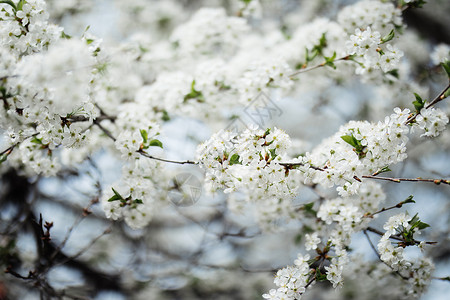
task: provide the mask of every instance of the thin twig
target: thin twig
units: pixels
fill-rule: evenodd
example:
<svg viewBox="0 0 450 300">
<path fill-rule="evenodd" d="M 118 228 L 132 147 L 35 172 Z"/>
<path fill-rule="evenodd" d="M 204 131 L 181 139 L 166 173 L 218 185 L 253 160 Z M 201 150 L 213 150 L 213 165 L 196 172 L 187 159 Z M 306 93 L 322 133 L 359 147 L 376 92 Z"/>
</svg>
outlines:
<svg viewBox="0 0 450 300">
<path fill-rule="evenodd" d="M 188 160 L 184 161 L 180 161 L 170 160 L 153 156 L 142 150 L 141 150 L 136 151 L 140 154 L 145 157 L 159 161 L 176 164 L 182 164 L 180 165 L 188 164 L 195 165 L 200 164 L 197 162 Z"/>
<path fill-rule="evenodd" d="M 12 152 L 14 148 L 18 146 L 21 142 L 32 137 L 34 137 L 38 135 L 40 133 L 36 133 L 34 134 L 24 138 L 22 141 L 17 142 L 1 152 L 0 151 L 0 155 L 6 154 L 8 155 Z"/>
<path fill-rule="evenodd" d="M 115 143 L 116 139 L 109 130 L 102 126 L 99 121 L 94 120 L 93 123 L 97 126 L 111 139 L 112 139 Z"/>
<path fill-rule="evenodd" d="M 450 180 L 442 179 L 424 179 L 419 177 L 415 178 L 399 178 L 381 177 L 370 175 L 363 175 L 361 178 L 382 180 L 389 181 L 397 183 L 404 182 L 429 182 L 438 185 L 442 183 L 445 184 L 450 185 Z"/>
<path fill-rule="evenodd" d="M 54 251 L 49 260 L 52 261 L 62 249 L 63 249 L 71 235 L 73 231 L 88 214 L 89 212 L 90 207 L 96 203 L 98 203 L 98 198 L 94 199 L 95 200 L 90 201 L 89 205 L 84 208 L 82 214 L 78 216 L 78 217 L 72 225 L 68 230 L 64 239 L 60 244 Z"/>
<path fill-rule="evenodd" d="M 89 244 L 84 247 L 79 251 L 75 254 L 66 258 L 66 259 L 54 265 L 55 266 L 62 265 L 72 260 L 74 260 L 76 259 L 84 253 L 91 247 L 101 238 L 105 235 L 110 233 L 112 229 L 112 223 L 110 226 L 106 228 L 103 232 L 92 240 L 91 241 Z"/>
<path fill-rule="evenodd" d="M 303 73 L 319 68 L 326 66 L 326 62 L 324 62 L 315 66 L 309 67 L 307 67 L 303 68 L 289 75 L 290 78 L 300 74 Z M 348 59 L 352 56 L 348 55 L 334 60 L 335 63 L 335 61 L 350 60 Z"/>
</svg>

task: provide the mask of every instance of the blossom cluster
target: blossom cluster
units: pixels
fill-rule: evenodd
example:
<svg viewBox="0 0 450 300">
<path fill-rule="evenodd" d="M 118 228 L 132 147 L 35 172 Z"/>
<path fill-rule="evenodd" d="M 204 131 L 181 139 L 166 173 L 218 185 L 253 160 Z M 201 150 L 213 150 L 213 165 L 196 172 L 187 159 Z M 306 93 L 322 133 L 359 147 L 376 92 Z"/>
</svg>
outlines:
<svg viewBox="0 0 450 300">
<path fill-rule="evenodd" d="M 0 13 L 0 19 L 2 22 L 0 29 L 0 38 L 1 44 L 8 48 L 12 52 L 18 55 L 40 51 L 44 49 L 59 38 L 62 32 L 62 28 L 48 22 L 49 15 L 46 11 L 46 4 L 44 0 L 29 0 L 27 1 L 21 1 L 15 6 L 2 6 Z"/>
<path fill-rule="evenodd" d="M 356 28 L 364 29 L 370 26 L 375 31 L 383 33 L 381 34 L 386 34 L 396 27 L 402 27 L 402 21 L 401 10 L 397 8 L 390 2 L 385 2 L 370 0 L 365 0 L 363 1 L 359 1 L 352 5 L 344 7 L 338 14 L 338 22 L 344 27 L 347 32 L 351 33 Z"/>
<path fill-rule="evenodd" d="M 400 246 L 394 247 L 390 241 L 390 237 L 400 232 L 407 231 L 411 228 L 411 224 L 409 222 L 411 219 L 411 217 L 404 213 L 403 213 L 390 217 L 383 227 L 386 231 L 378 244 L 378 248 L 380 255 L 380 259 L 396 270 L 402 267 L 402 264 L 406 262 L 404 260 L 403 253 L 404 247 Z"/>
<path fill-rule="evenodd" d="M 419 234 L 420 230 L 428 226 L 427 224 L 423 223 L 416 219 L 417 217 L 412 217 L 404 213 L 400 213 L 389 218 L 383 227 L 386 231 L 384 235 L 381 238 L 377 246 L 380 254 L 380 259 L 384 262 L 391 268 L 402 276 L 408 278 L 408 284 L 405 288 L 405 294 L 412 296 L 417 297 L 422 293 L 431 280 L 431 274 L 434 269 L 434 265 L 429 258 L 422 257 L 417 260 L 411 261 L 404 258 L 404 250 L 407 245 L 401 243 L 397 243 L 397 246 L 394 246 L 390 239 L 393 236 L 408 236 L 412 233 L 415 234 Z"/>
<path fill-rule="evenodd" d="M 122 168 L 122 175 L 119 182 L 111 186 L 112 193 L 104 193 L 102 199 L 102 207 L 107 217 L 116 220 L 123 218 L 128 226 L 134 229 L 145 227 L 150 222 L 159 203 L 163 197 L 164 177 L 158 176 L 157 168 L 162 168 L 158 162 L 143 157 L 138 152 L 153 146 L 161 147 L 161 143 L 156 138 L 159 134 L 159 126 L 154 123 L 150 123 L 147 127 L 139 130 L 125 130 L 118 136 L 115 142 L 115 146 L 120 154 L 122 160 L 126 162 Z"/>
<path fill-rule="evenodd" d="M 302 256 L 300 253 L 297 258 L 294 262 L 294 266 L 289 266 L 285 268 L 278 270 L 274 280 L 274 283 L 279 287 L 276 289 L 271 289 L 268 294 L 264 294 L 262 298 L 269 299 L 301 299 L 302 294 L 306 291 L 306 287 L 310 282 L 311 278 L 311 270 L 310 266 L 308 262 L 310 258 L 309 255 Z"/>
<path fill-rule="evenodd" d="M 359 67 L 355 70 L 357 74 L 364 74 L 367 72 L 371 72 L 374 70 L 380 69 L 385 73 L 393 70 L 398 67 L 400 59 L 404 54 L 401 50 L 390 44 L 387 44 L 386 49 L 382 49 L 381 46 L 384 42 L 381 38 L 379 31 L 372 31 L 371 27 L 368 27 L 363 31 L 358 28 L 355 30 L 355 34 L 350 36 L 350 41 L 347 42 L 346 47 L 347 45 L 348 54 L 352 55 L 356 55 L 355 60 L 359 63 Z"/>
<path fill-rule="evenodd" d="M 228 131 L 221 131 L 215 134 L 197 148 L 197 158 L 202 167 L 206 169 L 205 184 L 209 191 L 215 191 L 222 188 L 226 194 L 240 190 L 246 193 L 247 201 L 256 203 L 260 222 L 270 222 L 284 215 L 289 215 L 291 202 L 298 188 L 298 172 L 294 170 L 287 170 L 280 162 L 287 158 L 286 151 L 291 143 L 289 136 L 278 128 L 264 130 L 252 127 L 239 134 Z"/>
<path fill-rule="evenodd" d="M 372 174 L 387 166 L 403 161 L 407 157 L 406 146 L 408 139 L 409 128 L 406 124 L 410 111 L 406 109 L 395 108 L 393 113 L 382 122 L 372 123 L 365 121 L 352 121 L 341 127 L 339 131 L 330 138 L 326 139 L 309 153 L 299 159 L 305 165 L 299 169 L 304 170 L 305 182 L 311 182 L 330 187 L 337 185 L 339 193 L 344 196 L 354 194 L 361 183 L 360 180 L 363 175 Z"/>
<path fill-rule="evenodd" d="M 0 122 L 7 134 L 8 143 L 12 145 L 24 142 L 8 157 L 13 166 L 21 166 L 25 174 L 34 174 L 55 175 L 61 167 L 61 156 L 54 151 L 60 146 L 68 148 L 79 148 L 86 145 L 89 135 L 89 124 L 98 113 L 90 97 L 92 82 L 97 61 L 94 52 L 85 40 L 61 38 L 62 28 L 48 24 L 48 15 L 45 10 L 45 1 L 21 1 L 16 5 L 4 5 L 1 13 L 5 14 L 2 29 L 12 29 L 10 33 L 5 33 L 8 37 L 0 50 L 4 72 L 1 84 L 3 105 L 0 109 L 2 117 Z M 14 25 L 23 27 L 18 34 L 12 33 Z"/>
<path fill-rule="evenodd" d="M 449 121 L 449 119 L 445 113 L 441 109 L 437 108 L 430 108 L 428 109 L 424 108 L 420 110 L 420 114 L 417 115 L 416 119 L 417 125 L 420 129 L 420 130 L 424 132 L 421 136 L 434 137 L 438 136 L 445 128 Z"/>
</svg>

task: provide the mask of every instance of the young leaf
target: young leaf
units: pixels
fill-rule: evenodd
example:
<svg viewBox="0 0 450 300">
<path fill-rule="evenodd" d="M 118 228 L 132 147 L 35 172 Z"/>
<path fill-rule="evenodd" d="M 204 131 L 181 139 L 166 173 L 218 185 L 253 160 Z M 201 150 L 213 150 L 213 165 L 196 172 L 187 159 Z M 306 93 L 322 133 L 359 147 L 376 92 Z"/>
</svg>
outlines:
<svg viewBox="0 0 450 300">
<path fill-rule="evenodd" d="M 430 227 L 430 225 L 426 223 L 419 221 L 417 226 L 420 230 L 424 229 L 428 227 Z"/>
<path fill-rule="evenodd" d="M 141 128 L 140 133 L 143 139 L 143 143 L 146 144 L 148 140 L 148 134 L 146 130 L 142 129 Z"/>
<path fill-rule="evenodd" d="M 424 108 L 425 104 L 426 101 L 422 100 L 422 98 L 416 93 L 414 93 L 416 100 L 412 102 L 417 112 L 420 112 L 421 109 Z"/>
<path fill-rule="evenodd" d="M 118 200 L 124 200 L 122 196 L 113 188 L 112 187 L 112 192 L 113 190 L 114 194 L 109 200 L 108 198 L 108 202 L 110 202 Z"/>
<path fill-rule="evenodd" d="M 328 57 L 324 56 L 325 60 L 326 60 L 325 65 L 332 67 L 334 69 L 336 69 L 336 67 L 334 63 L 334 61 L 336 58 L 336 53 L 335 51 L 331 57 Z"/>
<path fill-rule="evenodd" d="M 388 167 L 390 166 L 386 166 L 382 168 L 377 172 L 379 174 L 391 171 L 392 170 Z"/>
<path fill-rule="evenodd" d="M 237 154 L 233 154 L 230 159 L 229 164 L 232 165 L 236 164 L 240 164 L 239 160 L 240 156 Z"/>
<path fill-rule="evenodd" d="M 184 102 L 185 102 L 191 99 L 197 99 L 198 102 L 204 102 L 205 100 L 203 95 L 201 91 L 197 91 L 195 88 L 195 80 L 193 80 L 191 84 L 191 89 L 190 93 L 185 95 L 184 98 Z"/>
<path fill-rule="evenodd" d="M 26 1 L 24 0 L 20 0 L 17 5 L 17 11 L 18 11 L 22 10 L 23 6 L 24 5 Z"/>
<path fill-rule="evenodd" d="M 42 139 L 40 139 L 36 137 L 35 137 L 30 141 L 33 143 L 41 145 L 42 143 Z"/>
<path fill-rule="evenodd" d="M 418 221 L 419 221 L 418 213 L 417 212 L 414 216 L 408 223 L 412 225 L 413 224 L 417 222 Z"/>
<path fill-rule="evenodd" d="M 448 76 L 450 79 L 450 62 L 449 60 L 445 60 L 447 61 L 441 63 L 441 64 Z"/>
<path fill-rule="evenodd" d="M 316 280 L 319 281 L 326 281 L 327 279 L 327 278 L 326 274 L 322 274 L 319 269 L 318 267 L 316 270 Z"/>
<path fill-rule="evenodd" d="M 347 143 L 356 148 L 357 146 L 358 148 L 358 142 L 355 137 L 354 139 L 353 133 L 352 135 L 349 135 L 341 136 L 341 140 L 342 139 Z"/>
<path fill-rule="evenodd" d="M 387 42 L 393 39 L 395 35 L 394 29 L 392 29 L 388 34 L 381 39 L 381 43 L 380 44 L 386 43 Z"/>
<path fill-rule="evenodd" d="M 149 146 L 155 146 L 163 148 L 163 146 L 162 142 L 156 139 L 154 139 L 149 142 Z"/>
<path fill-rule="evenodd" d="M 317 216 L 317 211 L 313 209 L 314 203 L 315 202 L 310 202 L 312 203 L 305 204 L 303 207 L 303 208 L 305 212 L 305 213 L 309 214 L 313 216 Z"/>
<path fill-rule="evenodd" d="M 61 33 L 61 38 L 64 39 L 71 39 L 71 36 L 67 34 L 63 31 Z"/>
<path fill-rule="evenodd" d="M 165 121 L 169 121 L 170 119 L 170 117 L 167 111 L 165 110 L 163 110 L 162 113 L 163 113 L 162 120 Z"/>
<path fill-rule="evenodd" d="M 272 149 L 268 151 L 271 153 L 272 159 L 276 158 L 277 157 L 276 150 L 277 149 Z"/>
<path fill-rule="evenodd" d="M 403 203 L 401 204 L 414 203 L 416 202 L 413 200 L 413 195 L 410 195 L 408 198 L 401 202 Z"/>
</svg>

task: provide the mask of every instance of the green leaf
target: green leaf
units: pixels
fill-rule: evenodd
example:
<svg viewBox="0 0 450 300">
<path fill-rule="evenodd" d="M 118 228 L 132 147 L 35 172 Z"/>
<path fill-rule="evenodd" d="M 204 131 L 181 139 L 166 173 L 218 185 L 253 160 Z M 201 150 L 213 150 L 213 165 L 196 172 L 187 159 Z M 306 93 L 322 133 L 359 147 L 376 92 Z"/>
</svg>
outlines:
<svg viewBox="0 0 450 300">
<path fill-rule="evenodd" d="M 387 74 L 388 74 L 398 79 L 399 79 L 399 73 L 398 69 L 394 69 L 392 70 L 387 72 Z"/>
<path fill-rule="evenodd" d="M 62 30 L 61 37 L 61 38 L 66 39 L 71 39 L 71 36 L 67 34 L 63 31 Z"/>
<path fill-rule="evenodd" d="M 112 192 L 113 190 L 114 194 L 109 200 L 108 198 L 108 202 L 116 201 L 117 200 L 122 200 L 120 201 L 124 200 L 122 196 L 113 188 L 112 187 Z"/>
<path fill-rule="evenodd" d="M 410 225 L 411 223 L 411 227 L 409 231 L 411 237 L 412 237 L 413 231 L 416 227 L 421 230 L 426 228 L 431 226 L 430 225 L 421 221 L 420 220 L 417 213 L 416 214 L 409 222 Z"/>
<path fill-rule="evenodd" d="M 422 98 L 416 93 L 414 93 L 414 97 L 415 95 L 416 100 L 412 102 L 417 112 L 421 112 L 419 111 L 424 108 L 425 104 L 426 101 L 422 100 Z"/>
<path fill-rule="evenodd" d="M 203 102 L 205 101 L 204 97 L 201 91 L 197 91 L 195 88 L 195 80 L 193 80 L 191 84 L 191 92 L 185 95 L 184 98 L 184 102 L 185 102 L 191 99 L 197 99 L 197 101 L 202 103 Z"/>
<path fill-rule="evenodd" d="M 447 74 L 447 75 L 450 79 L 450 62 L 449 60 L 445 60 L 447 61 L 441 63 L 442 66 Z"/>
<path fill-rule="evenodd" d="M 423 0 L 414 0 L 416 1 L 412 1 L 408 3 L 404 3 L 404 2 L 403 0 L 403 4 L 407 4 L 409 7 L 416 8 L 422 8 L 424 4 L 428 3 L 427 2 Z"/>
<path fill-rule="evenodd" d="M 310 202 L 312 203 L 305 204 L 303 207 L 304 210 L 306 214 L 308 214 L 315 217 L 316 215 L 317 217 L 317 211 L 313 209 L 314 203 L 315 202 Z"/>
<path fill-rule="evenodd" d="M 316 275 L 315 277 L 317 281 L 326 281 L 327 279 L 327 278 L 326 274 L 322 274 L 319 269 L 318 267 L 316 270 Z"/>
<path fill-rule="evenodd" d="M 336 67 L 334 63 L 334 61 L 336 58 L 336 53 L 335 51 L 331 57 L 328 57 L 324 56 L 325 60 L 326 60 L 325 65 L 332 67 L 334 69 L 336 69 Z"/>
<path fill-rule="evenodd" d="M 167 111 L 165 110 L 163 110 L 162 113 L 163 113 L 162 120 L 165 121 L 169 121 L 170 119 L 170 117 Z"/>
<path fill-rule="evenodd" d="M 135 204 L 143 204 L 143 201 L 140 199 L 136 199 L 132 202 Z"/>
<path fill-rule="evenodd" d="M 0 155 L 0 164 L 6 161 L 8 156 L 9 155 L 4 154 L 2 155 Z"/>
<path fill-rule="evenodd" d="M 307 225 L 303 225 L 302 230 L 304 234 L 309 233 L 313 233 L 314 231 L 311 227 Z"/>
<path fill-rule="evenodd" d="M 386 166 L 382 168 L 377 172 L 379 174 L 387 172 L 389 172 L 392 170 L 388 167 L 390 166 Z"/>
<path fill-rule="evenodd" d="M 311 210 L 314 205 L 314 202 L 312 202 L 307 204 L 306 204 L 303 206 L 306 211 Z"/>
<path fill-rule="evenodd" d="M 229 162 L 230 165 L 240 164 L 240 160 L 239 162 L 240 156 L 237 154 L 233 154 L 230 159 Z"/>
<path fill-rule="evenodd" d="M 140 133 L 143 139 L 143 143 L 146 144 L 148 140 L 148 134 L 146 130 L 142 129 L 141 128 Z"/>
<path fill-rule="evenodd" d="M 450 89 L 448 89 L 444 94 L 443 98 L 445 99 L 446 98 L 450 96 Z"/>
<path fill-rule="evenodd" d="M 163 148 L 163 146 L 162 142 L 156 139 L 154 139 L 149 142 L 149 146 L 156 146 L 162 148 Z"/>
<path fill-rule="evenodd" d="M 297 245 L 299 245 L 301 242 L 303 235 L 299 233 L 299 234 L 296 235 L 294 239 L 294 243 Z"/>
<path fill-rule="evenodd" d="M 417 222 L 418 221 L 419 221 L 418 213 L 417 212 L 414 216 L 408 223 L 412 225 L 413 224 Z"/>
<path fill-rule="evenodd" d="M 382 44 L 392 40 L 394 38 L 395 34 L 394 29 L 392 29 L 388 34 L 381 39 L 381 43 L 379 44 Z"/>
<path fill-rule="evenodd" d="M 341 140 L 342 139 L 347 143 L 356 148 L 357 146 L 358 148 L 358 142 L 354 136 L 352 135 L 354 134 L 350 135 L 341 136 Z"/>
<path fill-rule="evenodd" d="M 12 10 L 17 11 L 17 8 L 15 4 L 10 0 L 0 0 L 0 4 L 7 4 L 9 5 L 14 9 Z"/>
<path fill-rule="evenodd" d="M 278 155 L 276 153 L 276 149 L 272 149 L 268 151 L 271 153 L 272 159 L 276 158 Z"/>
<path fill-rule="evenodd" d="M 36 137 L 32 137 L 34 138 L 31 140 L 32 143 L 39 144 L 39 145 L 43 144 L 42 141 L 43 140 Z"/>
<path fill-rule="evenodd" d="M 428 227 L 430 227 L 430 225 L 426 223 L 419 221 L 417 226 L 420 230 L 424 229 Z"/>
<path fill-rule="evenodd" d="M 414 203 L 416 202 L 413 200 L 413 195 L 410 195 L 408 198 L 401 202 L 403 203 L 401 204 Z"/>
<path fill-rule="evenodd" d="M 18 11 L 22 10 L 23 6 L 26 2 L 25 0 L 20 0 L 17 5 L 17 11 Z"/>
</svg>

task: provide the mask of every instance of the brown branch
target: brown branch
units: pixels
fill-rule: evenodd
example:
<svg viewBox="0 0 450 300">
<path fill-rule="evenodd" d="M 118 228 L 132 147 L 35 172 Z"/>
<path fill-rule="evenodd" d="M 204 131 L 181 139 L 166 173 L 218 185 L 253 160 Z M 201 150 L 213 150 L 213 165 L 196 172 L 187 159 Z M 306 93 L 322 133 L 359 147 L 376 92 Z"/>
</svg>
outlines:
<svg viewBox="0 0 450 300">
<path fill-rule="evenodd" d="M 415 178 L 397 178 L 383 177 L 379 177 L 371 175 L 363 175 L 361 178 L 382 180 L 389 181 L 397 183 L 404 182 L 429 182 L 438 185 L 442 183 L 445 184 L 450 185 L 450 180 L 442 179 L 424 179 L 419 177 Z"/>
</svg>

